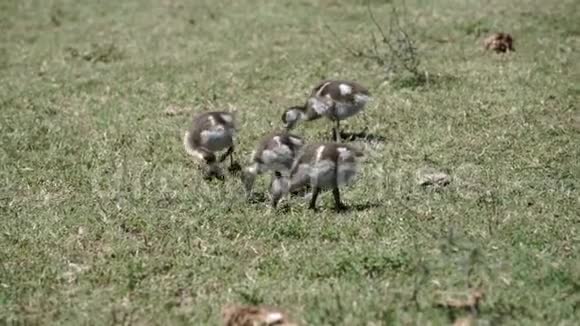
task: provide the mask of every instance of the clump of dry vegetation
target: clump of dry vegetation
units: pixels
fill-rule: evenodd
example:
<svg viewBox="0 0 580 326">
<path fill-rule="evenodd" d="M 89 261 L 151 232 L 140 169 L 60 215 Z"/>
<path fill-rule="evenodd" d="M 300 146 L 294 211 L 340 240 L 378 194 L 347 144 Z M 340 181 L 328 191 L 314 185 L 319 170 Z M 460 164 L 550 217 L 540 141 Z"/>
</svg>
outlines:
<svg viewBox="0 0 580 326">
<path fill-rule="evenodd" d="M 230 304 L 223 307 L 222 312 L 223 326 L 272 326 L 276 325 L 281 326 L 296 326 L 299 325 L 289 320 L 286 314 L 279 309 L 271 307 L 261 306 L 249 306 Z"/>
<path fill-rule="evenodd" d="M 366 1 L 367 10 L 369 21 L 377 31 L 370 34 L 370 44 L 368 48 L 360 49 L 354 49 L 345 44 L 339 44 L 345 48 L 355 57 L 365 58 L 375 62 L 383 71 L 385 80 L 395 80 L 406 74 L 419 83 L 426 82 L 426 73 L 420 69 L 421 60 L 415 40 L 410 33 L 410 27 L 402 21 L 401 17 L 405 15 L 404 10 L 393 4 L 390 15 L 386 18 L 388 22 L 386 27 L 380 22 L 372 8 L 370 1 Z M 337 41 L 342 43 L 337 35 L 334 35 Z M 328 30 L 333 33 L 331 28 L 327 26 Z"/>
<path fill-rule="evenodd" d="M 431 186 L 442 187 L 446 186 L 451 182 L 451 178 L 448 174 L 444 172 L 431 167 L 428 167 L 420 169 L 416 172 L 416 180 L 418 185 L 423 186 Z"/>
<path fill-rule="evenodd" d="M 484 39 L 484 46 L 486 50 L 490 50 L 499 53 L 512 52 L 516 51 L 513 46 L 514 41 L 512 36 L 508 33 L 498 32 L 500 33 L 495 33 L 491 35 Z"/>
<path fill-rule="evenodd" d="M 466 293 L 458 296 L 446 295 L 438 302 L 434 306 L 438 308 L 446 309 L 451 319 L 455 321 L 453 325 L 464 326 L 473 325 L 479 313 L 481 300 L 486 296 L 482 288 L 475 288 Z M 464 315 L 466 311 L 468 315 Z"/>
<path fill-rule="evenodd" d="M 461 298 L 455 297 L 448 297 L 435 305 L 438 307 L 445 308 L 455 310 L 466 310 L 474 312 L 479 310 L 479 305 L 481 301 L 484 297 L 484 291 L 479 288 L 472 290 L 466 295 Z"/>
<path fill-rule="evenodd" d="M 193 108 L 186 106 L 185 107 L 174 105 L 170 105 L 166 107 L 164 111 L 165 115 L 169 116 L 182 115 L 190 113 L 193 111 Z"/>
</svg>

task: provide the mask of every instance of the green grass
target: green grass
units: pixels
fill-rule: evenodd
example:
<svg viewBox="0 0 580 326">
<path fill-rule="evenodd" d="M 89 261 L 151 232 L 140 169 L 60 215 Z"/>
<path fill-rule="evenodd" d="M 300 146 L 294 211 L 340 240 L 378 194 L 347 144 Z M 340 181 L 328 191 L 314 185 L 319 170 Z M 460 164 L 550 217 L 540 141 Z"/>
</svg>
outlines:
<svg viewBox="0 0 580 326">
<path fill-rule="evenodd" d="M 481 284 L 486 293 L 478 318 L 482 325 L 571 325 L 580 318 L 580 110 L 580 6 L 576 0 L 407 1 L 407 18 L 432 82 L 421 85 L 409 80 L 383 82 L 383 69 L 370 60 L 351 56 L 324 26 L 328 25 L 352 49 L 369 49 L 373 29 L 364 1 L 330 0 L 237 1 L 131 0 L 121 1 L 9 0 L 0 1 L 0 220 L 0 324 L 58 324 L 217 325 L 221 306 L 228 302 L 280 305 L 305 325 L 449 324 L 448 312 L 434 307 L 441 295 L 466 294 L 470 285 Z M 181 139 L 193 112 L 236 106 L 241 124 L 236 157 L 244 163 L 259 136 L 279 125 L 282 109 L 304 100 L 311 87 L 322 78 L 351 78 L 369 86 L 376 99 L 364 113 L 345 124 L 347 130 L 368 129 L 387 138 L 382 144 L 357 143 L 370 154 L 357 184 L 343 192 L 345 201 L 358 209 L 336 216 L 329 193 L 320 197 L 321 212 L 312 214 L 300 198 L 292 199 L 288 211 L 272 212 L 263 204 L 246 204 L 238 179 L 206 183 L 182 148 Z M 514 34 L 516 53 L 503 56 L 482 52 L 481 37 L 499 29 Z M 426 166 L 449 170 L 454 181 L 439 192 L 415 185 L 415 171 Z M 330 125 L 323 120 L 299 127 L 298 131 L 310 142 L 328 136 Z M 372 0 L 376 18 L 387 26 L 391 4 Z M 172 117 L 163 113 L 169 105 L 192 110 Z M 256 187 L 263 191 L 267 181 L 264 176 Z"/>
</svg>

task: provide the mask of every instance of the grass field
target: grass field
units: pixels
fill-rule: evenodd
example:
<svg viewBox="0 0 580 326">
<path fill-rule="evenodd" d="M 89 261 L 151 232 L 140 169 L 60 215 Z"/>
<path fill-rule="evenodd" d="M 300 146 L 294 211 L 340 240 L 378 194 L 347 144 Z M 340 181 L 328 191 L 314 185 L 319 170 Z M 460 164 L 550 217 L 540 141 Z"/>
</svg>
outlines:
<svg viewBox="0 0 580 326">
<path fill-rule="evenodd" d="M 58 325 L 218 325 L 221 306 L 229 302 L 276 305 L 285 308 L 296 320 L 309 325 L 444 325 L 456 318 L 434 305 L 445 298 L 468 295 L 471 286 L 481 286 L 486 293 L 476 320 L 482 325 L 573 325 L 580 319 L 580 5 L 579 1 L 421 0 L 394 3 L 419 49 L 422 71 L 429 72 L 429 83 L 419 83 L 404 76 L 386 82 L 384 69 L 372 60 L 352 55 L 347 49 L 369 50 L 373 31 L 365 0 L 197 1 L 173 0 L 78 1 L 68 0 L 4 0 L 0 2 L 0 263 L 0 324 Z M 348 131 L 368 130 L 385 138 L 383 142 L 353 141 L 369 155 L 357 184 L 343 191 L 344 201 L 354 209 L 338 215 L 333 212 L 331 194 L 320 196 L 321 212 L 311 213 L 301 198 L 290 199 L 287 210 L 272 212 L 265 203 L 247 204 L 238 178 L 206 183 L 180 142 L 194 112 L 236 106 L 240 125 L 236 158 L 244 163 L 259 136 L 279 126 L 282 109 L 303 102 L 310 89 L 322 78 L 351 78 L 368 86 L 375 98 L 364 113 L 343 124 Z M 516 38 L 516 53 L 499 55 L 482 51 L 481 38 L 494 31 L 508 31 Z M 425 166 L 449 171 L 452 183 L 441 190 L 417 187 L 414 173 Z M 310 141 L 328 137 L 330 124 L 322 120 L 301 125 L 296 131 Z M 392 3 L 375 0 L 370 3 L 378 21 L 388 27 Z M 263 192 L 268 182 L 263 176 L 255 187 Z"/>
</svg>

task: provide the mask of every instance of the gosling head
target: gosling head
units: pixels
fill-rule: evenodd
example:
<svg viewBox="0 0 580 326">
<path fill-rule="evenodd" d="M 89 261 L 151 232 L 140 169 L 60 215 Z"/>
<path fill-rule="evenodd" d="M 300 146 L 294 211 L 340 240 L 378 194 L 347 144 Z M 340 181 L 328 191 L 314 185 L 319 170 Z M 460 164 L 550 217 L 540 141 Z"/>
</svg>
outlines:
<svg viewBox="0 0 580 326">
<path fill-rule="evenodd" d="M 214 154 L 212 153 L 208 153 L 211 154 L 207 156 L 206 161 L 206 165 L 203 167 L 204 171 L 204 179 L 209 180 L 216 178 L 220 180 L 224 180 L 224 173 L 217 160 Z"/>
<path fill-rule="evenodd" d="M 294 106 L 285 110 L 282 116 L 282 121 L 284 125 L 284 126 L 288 131 L 294 128 L 298 123 L 304 119 L 305 111 L 305 107 L 303 106 Z"/>
</svg>

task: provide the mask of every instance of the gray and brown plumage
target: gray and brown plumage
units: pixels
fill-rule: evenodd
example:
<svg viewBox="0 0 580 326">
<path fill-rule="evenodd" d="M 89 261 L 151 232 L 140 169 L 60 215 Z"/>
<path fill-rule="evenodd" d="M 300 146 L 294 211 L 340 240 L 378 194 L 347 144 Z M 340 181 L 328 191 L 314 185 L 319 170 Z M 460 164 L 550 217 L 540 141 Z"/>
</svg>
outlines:
<svg viewBox="0 0 580 326">
<path fill-rule="evenodd" d="M 340 187 L 351 184 L 354 180 L 358 172 L 358 161 L 363 155 L 362 151 L 350 145 L 332 142 L 333 143 L 324 143 L 310 144 L 305 146 L 295 161 L 290 172 L 289 186 L 285 190 L 289 192 L 294 192 L 304 187 L 311 186 L 312 192 L 309 207 L 311 209 L 316 209 L 316 203 L 319 193 L 323 190 L 332 189 L 336 210 L 341 210 L 346 208 L 340 197 Z M 284 182 L 281 177 L 277 182 Z"/>
<path fill-rule="evenodd" d="M 215 177 L 222 178 L 224 174 L 218 164 L 222 162 L 229 156 L 230 158 L 231 167 L 235 166 L 232 155 L 234 151 L 234 139 L 236 131 L 235 117 L 232 113 L 224 111 L 213 111 L 199 114 L 194 117 L 191 125 L 184 135 L 183 142 L 186 152 L 192 156 L 197 160 L 205 163 L 205 178 Z M 225 150 L 227 151 L 218 159 L 216 153 Z"/>
<path fill-rule="evenodd" d="M 325 117 L 335 122 L 331 133 L 333 141 L 340 141 L 340 121 L 348 118 L 360 112 L 372 98 L 369 90 L 357 82 L 342 80 L 324 80 L 314 87 L 305 104 L 301 106 L 294 106 L 286 110 L 281 117 L 285 127 L 289 130 L 295 127 L 300 121 L 310 121 L 315 120 L 321 117 Z"/>
<path fill-rule="evenodd" d="M 259 142 L 251 156 L 250 164 L 243 170 L 242 177 L 247 196 L 251 195 L 254 182 L 257 175 L 267 172 L 273 172 L 271 186 L 272 187 L 278 186 L 285 187 L 285 183 L 273 181 L 278 178 L 288 177 L 296 156 L 304 145 L 304 141 L 301 137 L 282 131 L 277 131 L 265 135 Z M 273 194 L 272 201 L 272 206 L 276 207 L 281 197 L 277 196 L 287 192 L 282 189 L 271 189 L 269 193 Z"/>
</svg>

